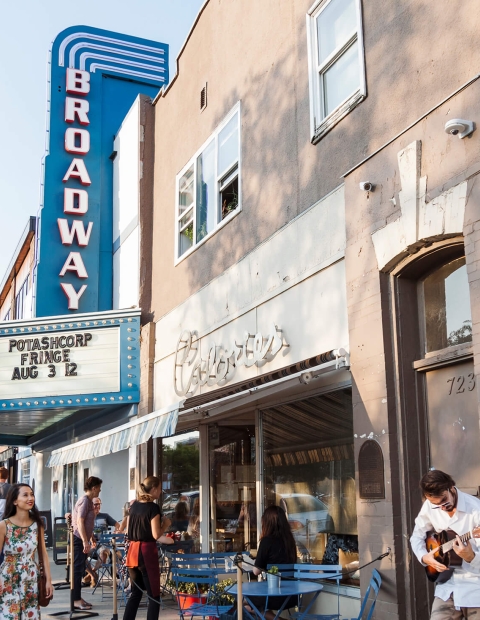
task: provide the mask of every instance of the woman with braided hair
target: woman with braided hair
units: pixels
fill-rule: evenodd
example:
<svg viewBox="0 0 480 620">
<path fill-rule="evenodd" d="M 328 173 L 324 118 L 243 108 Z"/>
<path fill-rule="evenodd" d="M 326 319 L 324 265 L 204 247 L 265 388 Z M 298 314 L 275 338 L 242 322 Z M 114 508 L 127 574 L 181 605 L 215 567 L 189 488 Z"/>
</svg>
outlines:
<svg viewBox="0 0 480 620">
<path fill-rule="evenodd" d="M 171 523 L 170 519 L 162 518 L 159 506 L 155 502 L 160 496 L 162 492 L 160 479 L 155 476 L 149 476 L 141 484 L 137 499 L 130 507 L 127 525 L 127 533 L 129 545 L 126 561 L 132 586 L 131 594 L 125 609 L 123 620 L 135 620 L 137 612 L 144 590 L 146 590 L 149 600 L 147 615 L 147 620 L 158 620 L 160 608 L 160 577 L 157 546 L 156 541 L 167 542 L 167 538 L 162 536 Z"/>
</svg>

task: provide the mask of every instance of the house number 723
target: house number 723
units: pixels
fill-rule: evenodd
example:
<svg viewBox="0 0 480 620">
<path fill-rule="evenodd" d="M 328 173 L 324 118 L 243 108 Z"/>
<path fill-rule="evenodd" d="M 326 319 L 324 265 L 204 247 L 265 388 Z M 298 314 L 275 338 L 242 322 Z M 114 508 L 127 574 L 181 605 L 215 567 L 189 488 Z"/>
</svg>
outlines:
<svg viewBox="0 0 480 620">
<path fill-rule="evenodd" d="M 470 373 L 466 376 L 462 375 L 448 379 L 446 383 L 450 385 L 449 395 L 456 394 L 460 394 L 465 392 L 465 388 L 469 391 L 473 391 L 475 387 L 475 378 L 474 373 Z"/>
</svg>

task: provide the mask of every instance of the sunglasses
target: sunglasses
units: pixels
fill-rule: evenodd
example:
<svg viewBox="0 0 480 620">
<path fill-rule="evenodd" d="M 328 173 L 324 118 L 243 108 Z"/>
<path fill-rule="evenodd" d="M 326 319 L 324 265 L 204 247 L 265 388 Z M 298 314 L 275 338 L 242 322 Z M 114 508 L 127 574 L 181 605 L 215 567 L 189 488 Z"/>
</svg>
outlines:
<svg viewBox="0 0 480 620">
<path fill-rule="evenodd" d="M 432 502 L 429 503 L 432 505 L 432 509 L 438 509 L 452 507 L 453 509 L 453 503 L 450 499 L 440 504 L 432 504 Z M 446 492 L 452 495 L 453 498 L 453 493 L 450 492 L 450 491 Z"/>
</svg>

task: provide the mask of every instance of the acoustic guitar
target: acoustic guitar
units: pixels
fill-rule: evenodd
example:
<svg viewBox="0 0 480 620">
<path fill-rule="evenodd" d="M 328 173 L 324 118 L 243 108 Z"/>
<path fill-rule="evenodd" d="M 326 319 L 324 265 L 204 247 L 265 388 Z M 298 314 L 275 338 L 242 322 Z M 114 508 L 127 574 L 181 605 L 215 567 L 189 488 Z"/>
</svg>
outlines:
<svg viewBox="0 0 480 620">
<path fill-rule="evenodd" d="M 456 539 L 457 533 L 450 529 L 439 532 L 431 531 L 427 532 L 426 539 L 426 543 L 427 553 L 436 549 L 434 557 L 438 562 L 451 569 L 447 576 L 447 570 L 441 573 L 431 566 L 426 566 L 425 568 L 428 579 L 432 582 L 436 582 L 440 574 L 443 578 L 442 581 L 446 581 L 451 575 L 453 571 L 453 567 L 462 565 L 462 558 L 456 554 L 453 549 L 453 545 Z M 465 543 L 472 538 L 480 538 L 480 526 L 476 526 L 472 531 L 458 536 L 463 543 Z"/>
</svg>

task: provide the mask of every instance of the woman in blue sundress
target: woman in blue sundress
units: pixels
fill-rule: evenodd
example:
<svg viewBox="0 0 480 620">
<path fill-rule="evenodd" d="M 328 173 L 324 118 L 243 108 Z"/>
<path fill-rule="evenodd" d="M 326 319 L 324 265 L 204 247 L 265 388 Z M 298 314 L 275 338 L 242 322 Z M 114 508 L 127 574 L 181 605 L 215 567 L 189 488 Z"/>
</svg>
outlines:
<svg viewBox="0 0 480 620">
<path fill-rule="evenodd" d="M 9 489 L 5 505 L 4 520 L 0 522 L 0 549 L 5 555 L 4 560 L 0 567 L 0 619 L 5 620 L 40 620 L 38 597 L 38 567 L 34 557 L 38 544 L 42 545 L 44 566 L 46 578 L 47 595 L 52 596 L 53 592 L 50 570 L 43 532 L 43 527 L 40 515 L 35 503 L 35 498 L 32 488 L 25 484 L 15 484 Z"/>
</svg>

